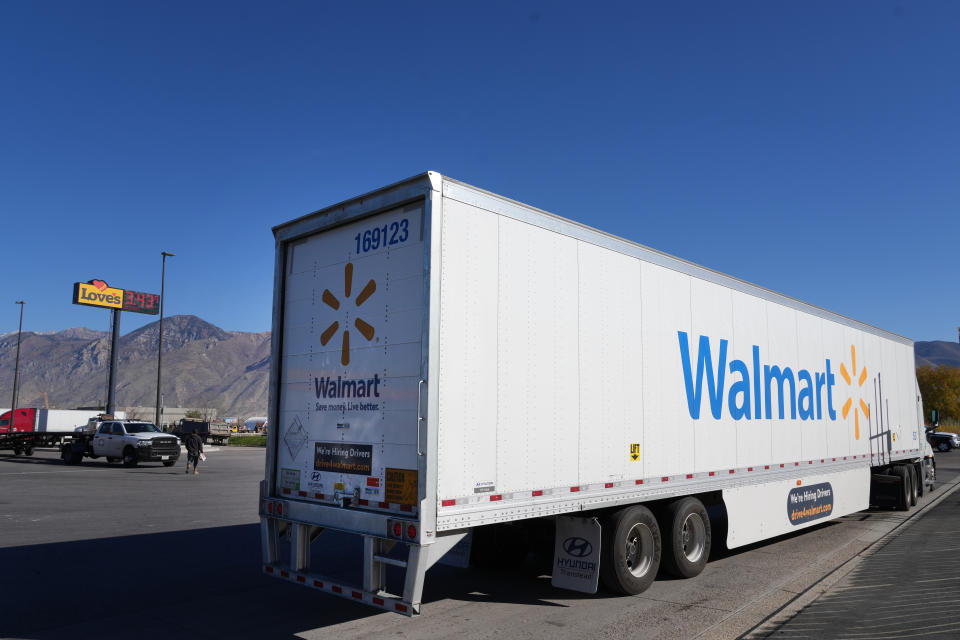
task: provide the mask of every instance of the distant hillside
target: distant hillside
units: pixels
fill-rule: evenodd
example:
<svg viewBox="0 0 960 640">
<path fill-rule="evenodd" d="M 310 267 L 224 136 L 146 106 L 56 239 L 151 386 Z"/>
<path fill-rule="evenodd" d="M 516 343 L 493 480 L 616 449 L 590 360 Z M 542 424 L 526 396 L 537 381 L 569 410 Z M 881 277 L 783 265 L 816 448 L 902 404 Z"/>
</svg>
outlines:
<svg viewBox="0 0 960 640">
<path fill-rule="evenodd" d="M 953 367 L 960 367 L 960 343 L 956 342 L 938 341 L 931 341 L 927 342 L 915 342 L 916 366 L 934 366 L 945 365 Z"/>
<path fill-rule="evenodd" d="M 237 415 L 264 414 L 267 408 L 270 344 L 270 332 L 250 333 L 225 331 L 194 316 L 173 316 L 164 319 L 163 394 L 165 406 L 215 407 L 226 413 Z M 23 333 L 21 343 L 19 405 L 43 407 L 45 391 L 51 407 L 62 408 L 101 405 L 105 402 L 110 340 L 108 333 L 74 327 L 57 333 Z M 154 322 L 120 337 L 116 394 L 118 406 L 154 406 L 156 399 L 156 378 L 158 323 Z M 16 333 L 0 336 L 0 405 L 8 406 L 12 393 L 12 378 L 16 347 Z"/>
</svg>

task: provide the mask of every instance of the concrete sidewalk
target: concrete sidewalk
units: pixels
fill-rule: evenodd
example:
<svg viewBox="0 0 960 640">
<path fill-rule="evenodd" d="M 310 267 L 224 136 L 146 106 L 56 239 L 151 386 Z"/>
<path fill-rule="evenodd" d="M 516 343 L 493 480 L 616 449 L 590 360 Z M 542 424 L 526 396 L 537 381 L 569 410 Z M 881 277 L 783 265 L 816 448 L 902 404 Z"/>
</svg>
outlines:
<svg viewBox="0 0 960 640">
<path fill-rule="evenodd" d="M 960 638 L 960 542 L 956 538 L 960 522 L 960 478 L 926 496 L 931 500 L 919 505 L 909 519 L 893 525 L 888 533 L 815 585 L 799 594 L 796 599 L 742 637 L 751 640 L 766 638 L 827 638 L 872 639 L 917 637 Z"/>
</svg>

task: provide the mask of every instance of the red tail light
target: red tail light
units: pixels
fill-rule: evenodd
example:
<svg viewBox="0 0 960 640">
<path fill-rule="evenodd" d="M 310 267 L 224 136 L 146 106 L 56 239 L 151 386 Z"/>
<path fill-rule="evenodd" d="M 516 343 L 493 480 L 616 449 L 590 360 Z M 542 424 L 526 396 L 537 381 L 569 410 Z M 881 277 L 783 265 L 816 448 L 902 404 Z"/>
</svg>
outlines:
<svg viewBox="0 0 960 640">
<path fill-rule="evenodd" d="M 395 523 L 393 526 L 393 532 L 394 536 L 398 537 L 402 536 L 402 527 L 400 523 Z"/>
<path fill-rule="evenodd" d="M 411 524 L 411 525 L 408 526 L 407 531 L 407 536 L 411 539 L 415 539 L 417 534 L 417 530 L 415 526 Z"/>
</svg>

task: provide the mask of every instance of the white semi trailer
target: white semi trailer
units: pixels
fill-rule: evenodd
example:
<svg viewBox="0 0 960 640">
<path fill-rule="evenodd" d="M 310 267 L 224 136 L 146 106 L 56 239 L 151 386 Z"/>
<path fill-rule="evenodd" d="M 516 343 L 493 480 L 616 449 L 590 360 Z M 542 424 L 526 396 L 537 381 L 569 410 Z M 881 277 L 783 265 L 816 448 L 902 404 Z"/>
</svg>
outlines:
<svg viewBox="0 0 960 640">
<path fill-rule="evenodd" d="M 554 584 L 594 592 L 599 578 L 611 592 L 639 593 L 653 581 L 660 566 L 688 578 L 702 571 L 714 541 L 735 548 L 884 503 L 906 510 L 934 480 L 933 456 L 925 438 L 911 340 L 430 172 L 275 227 L 276 248 L 269 442 L 260 502 L 264 573 L 409 616 L 419 613 L 425 571 L 457 545 L 460 554 L 471 531 L 555 525 Z M 352 586 L 329 578 L 310 547 L 325 528 L 363 536 L 362 575 Z M 403 569 L 402 588 L 387 589 L 387 566 Z"/>
</svg>

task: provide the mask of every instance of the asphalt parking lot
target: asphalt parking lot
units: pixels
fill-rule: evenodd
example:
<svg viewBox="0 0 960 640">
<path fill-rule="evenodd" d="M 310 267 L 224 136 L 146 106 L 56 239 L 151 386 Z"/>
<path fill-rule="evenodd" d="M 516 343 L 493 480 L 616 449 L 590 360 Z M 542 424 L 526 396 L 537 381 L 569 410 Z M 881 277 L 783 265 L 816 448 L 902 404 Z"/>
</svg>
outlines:
<svg viewBox="0 0 960 640">
<path fill-rule="evenodd" d="M 97 460 L 74 467 L 63 465 L 52 451 L 39 451 L 31 458 L 0 455 L 0 590 L 5 600 L 0 617 L 0 637 L 33 638 L 310 638 L 454 637 L 459 638 L 731 638 L 770 627 L 792 603 L 907 520 L 908 514 L 882 510 L 863 512 L 764 543 L 714 555 L 703 574 L 694 580 L 659 579 L 646 593 L 632 597 L 591 596 L 552 589 L 549 577 L 530 565 L 501 570 L 437 566 L 427 574 L 423 615 L 415 620 L 372 609 L 261 575 L 257 499 L 263 466 L 264 450 L 224 447 L 210 453 L 198 476 L 184 474 L 182 462 L 171 469 L 152 463 L 131 469 Z M 313 545 L 330 575 L 359 582 L 360 545 L 355 538 L 327 532 Z M 940 485 L 933 499 L 950 490 L 960 470 L 960 451 L 939 456 Z M 947 520 L 937 526 L 956 529 L 958 513 L 944 510 Z"/>
</svg>

